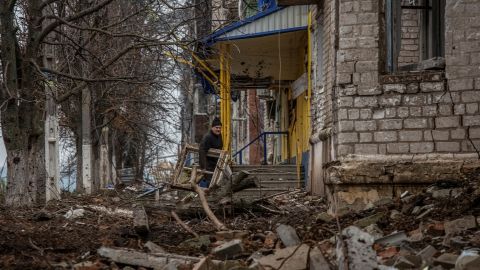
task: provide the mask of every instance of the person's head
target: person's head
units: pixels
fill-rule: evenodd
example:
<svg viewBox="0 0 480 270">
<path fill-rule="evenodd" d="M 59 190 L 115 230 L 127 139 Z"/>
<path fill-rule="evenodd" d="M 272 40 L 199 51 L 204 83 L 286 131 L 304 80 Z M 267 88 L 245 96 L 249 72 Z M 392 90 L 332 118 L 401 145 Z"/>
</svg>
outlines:
<svg viewBox="0 0 480 270">
<path fill-rule="evenodd" d="M 211 130 L 213 134 L 217 135 L 217 136 L 221 134 L 221 130 L 222 124 L 219 118 L 217 117 L 216 116 L 212 122 L 211 129 Z"/>
</svg>

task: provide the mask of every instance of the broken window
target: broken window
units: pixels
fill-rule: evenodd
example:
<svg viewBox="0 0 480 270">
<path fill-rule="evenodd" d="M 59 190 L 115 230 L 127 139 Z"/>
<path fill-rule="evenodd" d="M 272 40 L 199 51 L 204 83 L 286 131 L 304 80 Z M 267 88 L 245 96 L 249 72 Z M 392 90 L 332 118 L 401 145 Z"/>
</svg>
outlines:
<svg viewBox="0 0 480 270">
<path fill-rule="evenodd" d="M 443 69 L 445 65 L 444 57 L 445 9 L 445 0 L 386 0 L 386 31 L 387 59 L 386 68 L 388 72 L 424 70 L 433 69 Z"/>
</svg>

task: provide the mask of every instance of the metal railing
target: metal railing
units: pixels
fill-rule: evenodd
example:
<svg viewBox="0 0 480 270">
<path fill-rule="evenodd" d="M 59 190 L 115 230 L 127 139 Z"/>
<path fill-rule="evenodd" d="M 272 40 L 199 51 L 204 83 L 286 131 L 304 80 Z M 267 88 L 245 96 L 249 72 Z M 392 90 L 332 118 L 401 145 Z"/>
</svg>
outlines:
<svg viewBox="0 0 480 270">
<path fill-rule="evenodd" d="M 262 139 L 263 141 L 263 154 L 264 158 L 263 163 L 267 165 L 267 136 L 270 135 L 287 135 L 287 143 L 288 141 L 288 132 L 286 131 L 280 131 L 276 132 L 263 132 L 260 134 L 254 139 L 235 153 L 231 158 L 235 158 L 238 154 L 239 158 L 239 164 L 241 165 L 243 162 L 243 151 L 258 140 Z"/>
</svg>

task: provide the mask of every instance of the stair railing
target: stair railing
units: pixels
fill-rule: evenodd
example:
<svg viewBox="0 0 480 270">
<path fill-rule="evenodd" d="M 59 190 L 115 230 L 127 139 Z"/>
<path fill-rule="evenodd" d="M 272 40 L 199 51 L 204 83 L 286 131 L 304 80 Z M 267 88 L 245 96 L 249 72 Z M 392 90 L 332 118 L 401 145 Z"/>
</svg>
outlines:
<svg viewBox="0 0 480 270">
<path fill-rule="evenodd" d="M 239 164 L 242 165 L 243 161 L 243 151 L 258 140 L 263 140 L 263 153 L 264 159 L 263 163 L 267 165 L 267 136 L 272 135 L 287 135 L 287 143 L 288 141 L 288 132 L 286 131 L 281 131 L 273 132 L 275 131 L 271 131 L 267 132 L 263 132 L 260 134 L 254 139 L 235 153 L 231 158 L 235 158 L 238 154 L 239 160 Z"/>
</svg>

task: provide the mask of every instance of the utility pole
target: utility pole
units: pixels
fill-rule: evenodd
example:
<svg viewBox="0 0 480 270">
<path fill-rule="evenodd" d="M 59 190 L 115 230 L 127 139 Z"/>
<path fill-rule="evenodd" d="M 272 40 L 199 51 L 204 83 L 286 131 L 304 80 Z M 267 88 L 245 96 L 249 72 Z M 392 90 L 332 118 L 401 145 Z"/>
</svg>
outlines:
<svg viewBox="0 0 480 270">
<path fill-rule="evenodd" d="M 58 108 L 53 96 L 56 94 L 55 83 L 52 77 L 48 77 L 45 85 L 46 101 L 45 110 L 46 108 L 45 131 L 45 155 L 46 177 L 45 187 L 46 201 L 47 202 L 51 200 L 60 200 L 60 180 L 59 157 L 59 139 Z M 51 45 L 45 44 L 43 48 L 43 65 L 47 68 L 54 69 L 55 63 L 55 54 L 54 47 Z M 46 13 L 50 13 L 50 9 L 45 9 Z M 43 25 L 49 24 L 48 23 L 47 19 Z"/>
</svg>

